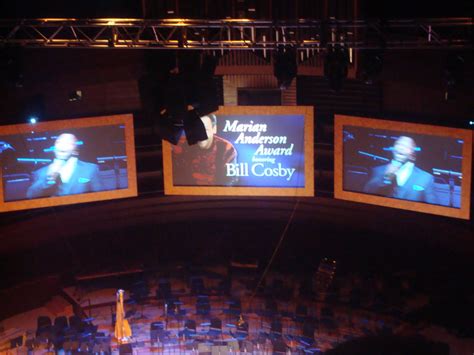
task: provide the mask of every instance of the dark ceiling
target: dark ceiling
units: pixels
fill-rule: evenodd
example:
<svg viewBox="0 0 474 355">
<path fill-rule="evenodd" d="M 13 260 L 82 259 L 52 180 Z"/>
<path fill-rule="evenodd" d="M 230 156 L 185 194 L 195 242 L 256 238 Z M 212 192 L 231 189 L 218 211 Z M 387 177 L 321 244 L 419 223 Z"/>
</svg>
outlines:
<svg viewBox="0 0 474 355">
<path fill-rule="evenodd" d="M 276 19 L 284 17 L 308 17 L 308 10 L 314 9 L 315 13 L 311 17 L 317 17 L 317 11 L 326 7 L 330 12 L 334 11 L 334 15 L 346 13 L 345 9 L 351 8 L 358 3 L 353 0 L 342 0 L 328 2 L 327 0 L 248 0 L 244 1 L 232 0 L 170 0 L 157 2 L 133 0 L 108 0 L 60 1 L 56 0 L 44 1 L 21 0 L 13 2 L 3 2 L 0 6 L 1 18 L 10 18 L 71 17 L 78 18 L 123 17 L 143 18 L 143 6 L 155 8 L 153 12 L 154 18 L 172 17 L 215 18 L 236 17 L 240 8 L 244 10 L 250 7 L 257 9 L 253 16 L 257 18 L 267 18 L 272 17 Z M 406 0 L 385 2 L 376 0 L 361 0 L 360 5 L 360 15 L 364 18 L 419 18 L 442 17 L 470 17 L 473 13 L 473 5 L 471 0 L 455 0 L 448 3 L 426 0 L 412 1 Z M 167 13 L 169 9 L 174 9 L 175 15 Z"/>
</svg>

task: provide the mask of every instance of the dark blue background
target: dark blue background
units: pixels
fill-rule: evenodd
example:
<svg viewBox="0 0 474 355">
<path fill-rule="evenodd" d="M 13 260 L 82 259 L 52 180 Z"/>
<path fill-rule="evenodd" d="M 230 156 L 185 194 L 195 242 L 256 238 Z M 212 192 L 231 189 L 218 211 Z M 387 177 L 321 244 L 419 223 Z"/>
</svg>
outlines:
<svg viewBox="0 0 474 355">
<path fill-rule="evenodd" d="M 304 164 L 304 115 L 219 115 L 217 118 L 217 135 L 231 142 L 238 152 L 237 161 L 239 163 L 247 162 L 249 165 L 249 177 L 240 177 L 235 186 L 262 187 L 305 187 Z M 264 168 L 276 168 L 280 162 L 283 168 L 296 168 L 296 169 L 290 181 L 286 181 L 286 177 L 259 177 L 251 175 L 252 157 L 260 145 L 258 144 L 240 144 L 234 143 L 240 134 L 240 132 L 223 132 L 226 120 L 232 121 L 237 119 L 240 124 L 250 124 L 251 120 L 255 124 L 267 124 L 267 132 L 261 132 L 261 136 L 287 136 L 287 144 L 264 144 L 264 148 L 287 148 L 293 143 L 294 145 L 291 156 L 268 156 L 275 159 L 275 164 L 268 162 L 264 162 Z M 258 132 L 244 132 L 245 136 L 255 136 Z M 266 156 L 259 155 L 260 158 L 265 158 Z"/>
</svg>

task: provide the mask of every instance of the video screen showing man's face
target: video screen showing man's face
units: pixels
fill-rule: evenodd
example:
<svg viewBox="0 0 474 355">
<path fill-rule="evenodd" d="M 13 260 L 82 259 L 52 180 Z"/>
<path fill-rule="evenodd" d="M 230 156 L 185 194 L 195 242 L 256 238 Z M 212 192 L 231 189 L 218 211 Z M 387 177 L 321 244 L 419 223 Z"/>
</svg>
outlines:
<svg viewBox="0 0 474 355">
<path fill-rule="evenodd" d="M 111 190 L 126 189 L 128 185 L 125 134 L 123 125 L 112 125 L 83 128 L 78 128 L 41 132 L 32 131 L 28 134 L 0 136 L 0 151 L 3 182 L 4 202 L 59 196 L 63 196 Z"/>
<path fill-rule="evenodd" d="M 461 206 L 462 160 L 463 141 L 455 138 L 388 130 L 374 129 L 365 127 L 343 126 L 343 190 L 348 191 L 359 192 L 386 197 L 458 208 Z"/>
<path fill-rule="evenodd" d="M 200 118 L 206 130 L 207 139 L 200 141 L 193 145 L 189 145 L 184 134 L 177 145 L 172 146 L 172 160 L 173 182 L 175 186 L 282 187 L 305 187 L 304 126 L 304 115 L 218 115 L 211 114 Z"/>
</svg>

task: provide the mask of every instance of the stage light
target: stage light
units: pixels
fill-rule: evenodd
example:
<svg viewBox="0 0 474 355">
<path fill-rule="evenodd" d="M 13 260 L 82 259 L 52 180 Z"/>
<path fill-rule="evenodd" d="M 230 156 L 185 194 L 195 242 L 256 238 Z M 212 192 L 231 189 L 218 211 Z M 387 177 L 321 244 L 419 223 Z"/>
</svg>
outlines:
<svg viewBox="0 0 474 355">
<path fill-rule="evenodd" d="M 108 47 L 110 48 L 114 48 L 118 41 L 118 34 L 115 29 L 116 28 L 112 28 L 112 33 L 109 39 L 108 40 Z"/>
<path fill-rule="evenodd" d="M 445 89 L 444 96 L 445 101 L 447 101 L 455 99 L 457 94 L 462 91 L 464 87 L 465 65 L 466 65 L 464 56 L 460 53 L 451 53 L 446 57 L 446 61 L 443 70 L 444 78 L 444 85 Z"/>
<path fill-rule="evenodd" d="M 360 78 L 366 85 L 371 85 L 378 80 L 382 71 L 383 67 L 383 50 L 367 50 L 360 53 Z"/>
<path fill-rule="evenodd" d="M 292 80 L 296 77 L 297 73 L 296 53 L 293 48 L 286 48 L 277 50 L 274 56 L 274 76 L 277 78 L 278 86 L 283 90 L 287 89 L 291 84 Z"/>
<path fill-rule="evenodd" d="M 197 114 L 201 117 L 217 111 L 219 105 L 218 98 L 218 91 L 216 82 L 214 78 L 215 70 L 218 64 L 218 57 L 214 56 L 206 55 L 203 59 L 196 85 L 196 93 L 195 102 L 193 106 L 196 110 Z"/>
<path fill-rule="evenodd" d="M 76 101 L 81 101 L 82 99 L 82 91 L 80 90 L 75 90 L 69 94 L 69 98 L 67 99 L 71 102 Z"/>
<path fill-rule="evenodd" d="M 163 112 L 160 116 L 154 128 L 156 134 L 161 137 L 161 139 L 165 140 L 169 142 L 174 145 L 178 144 L 179 140 L 183 133 L 183 128 L 184 126 L 182 121 L 172 118 L 167 112 Z"/>
<path fill-rule="evenodd" d="M 184 124 L 184 130 L 186 137 L 186 139 L 189 145 L 193 145 L 199 142 L 199 141 L 203 141 L 208 139 L 208 134 L 207 136 L 206 128 L 200 117 L 195 110 L 187 111 L 187 114 L 183 122 Z"/>
<path fill-rule="evenodd" d="M 337 44 L 335 47 L 329 48 L 325 58 L 324 67 L 324 75 L 329 82 L 330 88 L 336 92 L 338 92 L 342 89 L 343 83 L 348 73 L 348 65 L 349 61 L 348 56 L 347 49 Z"/>
<path fill-rule="evenodd" d="M 200 118 L 217 111 L 219 105 L 216 82 L 214 78 L 214 74 L 218 61 L 218 57 L 212 56 L 203 56 L 201 65 L 200 53 L 196 51 L 177 52 L 173 59 L 173 65 L 169 67 L 169 71 L 161 84 L 157 84 L 156 95 L 152 95 L 151 89 L 158 78 L 150 77 L 140 83 L 141 96 L 144 102 L 144 107 L 154 119 L 158 118 L 155 127 L 156 131 L 162 138 L 173 144 L 177 144 L 184 131 L 188 144 L 192 145 L 207 139 L 206 129 Z M 160 102 L 156 102 L 158 95 Z"/>
<path fill-rule="evenodd" d="M 28 118 L 28 122 L 31 124 L 36 124 L 38 122 L 38 118 L 34 116 L 32 116 Z"/>
</svg>

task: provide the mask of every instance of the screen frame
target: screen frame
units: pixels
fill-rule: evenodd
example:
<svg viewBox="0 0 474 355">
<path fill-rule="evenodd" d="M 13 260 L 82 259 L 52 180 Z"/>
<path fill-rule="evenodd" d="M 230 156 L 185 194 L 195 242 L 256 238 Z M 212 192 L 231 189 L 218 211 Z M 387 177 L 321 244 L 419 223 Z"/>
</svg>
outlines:
<svg viewBox="0 0 474 355">
<path fill-rule="evenodd" d="M 136 167 L 134 137 L 133 118 L 133 114 L 116 115 L 81 118 L 42 122 L 31 124 L 23 124 L 0 126 L 0 136 L 16 135 L 27 134 L 33 132 L 41 132 L 68 129 L 83 128 L 91 128 L 101 126 L 107 126 L 123 124 L 125 127 L 124 135 L 126 147 L 127 161 L 127 173 L 128 187 L 125 189 L 104 191 L 53 197 L 40 198 L 28 200 L 23 200 L 7 202 L 4 201 L 3 181 L 3 169 L 0 169 L 0 178 L 2 182 L 0 185 L 0 212 L 4 212 L 29 209 L 98 201 L 130 197 L 136 197 L 138 193 Z"/>
<path fill-rule="evenodd" d="M 218 111 L 214 112 L 217 116 L 222 115 L 304 115 L 304 121 L 305 187 L 256 187 L 234 186 L 175 186 L 173 182 L 172 159 L 172 144 L 163 140 L 163 161 L 164 183 L 164 191 L 165 195 L 197 195 L 220 196 L 314 196 L 314 135 L 313 106 L 220 106 Z"/>
<path fill-rule="evenodd" d="M 389 207 L 439 215 L 469 220 L 470 216 L 471 181 L 472 161 L 472 144 L 473 132 L 465 129 L 453 128 L 429 125 L 386 120 L 353 116 L 339 115 L 335 115 L 334 126 L 334 197 L 338 199 Z M 344 169 L 343 154 L 343 130 L 344 126 L 351 126 L 367 128 L 388 130 L 455 138 L 464 140 L 462 170 L 463 177 L 461 185 L 461 209 L 444 206 L 432 205 L 424 203 L 379 196 L 357 192 L 345 191 L 343 188 Z"/>
</svg>

